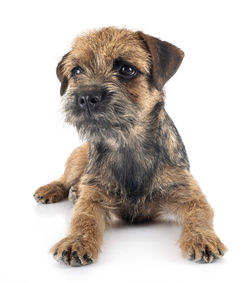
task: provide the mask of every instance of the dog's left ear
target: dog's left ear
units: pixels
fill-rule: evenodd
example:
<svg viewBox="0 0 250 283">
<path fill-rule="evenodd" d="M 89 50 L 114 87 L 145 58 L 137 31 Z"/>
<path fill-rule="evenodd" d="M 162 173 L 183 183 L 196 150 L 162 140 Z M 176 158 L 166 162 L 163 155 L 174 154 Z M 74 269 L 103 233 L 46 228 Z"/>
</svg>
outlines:
<svg viewBox="0 0 250 283">
<path fill-rule="evenodd" d="M 152 79 L 153 83 L 157 89 L 157 90 L 161 90 L 165 84 L 175 73 L 179 67 L 182 61 L 184 56 L 184 52 L 180 49 L 173 45 L 165 41 L 162 41 L 156 38 L 139 31 L 138 34 L 145 44 L 147 48 L 150 53 L 152 61 Z"/>
<path fill-rule="evenodd" d="M 61 97 L 65 92 L 67 88 L 68 84 L 68 79 L 64 74 L 63 70 L 65 61 L 65 59 L 69 56 L 70 52 L 68 52 L 68 53 L 64 55 L 58 64 L 56 69 L 56 73 L 58 78 L 61 83 L 60 93 Z"/>
</svg>

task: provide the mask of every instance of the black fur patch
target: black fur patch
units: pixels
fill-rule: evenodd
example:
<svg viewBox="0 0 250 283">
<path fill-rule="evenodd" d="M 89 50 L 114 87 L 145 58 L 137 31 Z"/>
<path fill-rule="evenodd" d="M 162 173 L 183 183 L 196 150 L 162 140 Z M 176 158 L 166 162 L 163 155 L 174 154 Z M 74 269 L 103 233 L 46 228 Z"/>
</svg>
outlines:
<svg viewBox="0 0 250 283">
<path fill-rule="evenodd" d="M 119 158 L 122 162 L 115 162 L 111 169 L 115 178 L 117 183 L 119 184 L 125 189 L 127 196 L 130 200 L 135 202 L 138 198 L 142 196 L 150 185 L 152 181 L 152 177 L 155 172 L 157 168 L 157 159 L 151 165 L 146 167 L 139 159 L 136 155 L 135 148 L 128 146 L 125 147 L 120 147 L 118 151 Z M 146 155 L 148 154 L 144 152 Z"/>
</svg>

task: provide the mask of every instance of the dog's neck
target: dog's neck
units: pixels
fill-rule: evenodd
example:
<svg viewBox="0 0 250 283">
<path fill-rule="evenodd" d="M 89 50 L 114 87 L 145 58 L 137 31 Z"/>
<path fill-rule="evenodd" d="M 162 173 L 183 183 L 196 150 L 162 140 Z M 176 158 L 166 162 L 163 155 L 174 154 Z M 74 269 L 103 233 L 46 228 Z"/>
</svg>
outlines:
<svg viewBox="0 0 250 283">
<path fill-rule="evenodd" d="M 99 157 L 101 154 L 101 159 L 108 156 L 102 156 L 102 151 L 99 149 L 105 147 L 110 152 L 118 154 L 123 149 L 129 148 L 133 149 L 134 153 L 138 153 L 143 152 L 143 154 L 145 149 L 150 149 L 150 144 L 159 143 L 163 143 L 166 139 L 166 129 L 167 125 L 166 116 L 166 111 L 165 113 L 163 102 L 161 102 L 156 104 L 150 112 L 142 119 L 138 119 L 138 121 L 126 131 L 122 132 L 122 130 L 111 136 L 107 135 L 107 137 L 101 136 L 90 140 L 90 142 L 93 146 L 92 149 Z"/>
</svg>

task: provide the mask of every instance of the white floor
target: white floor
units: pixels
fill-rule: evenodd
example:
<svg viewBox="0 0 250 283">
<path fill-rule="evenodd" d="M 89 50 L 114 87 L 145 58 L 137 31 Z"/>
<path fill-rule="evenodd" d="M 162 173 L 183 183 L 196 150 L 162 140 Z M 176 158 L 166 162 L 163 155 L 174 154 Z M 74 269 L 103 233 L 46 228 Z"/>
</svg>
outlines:
<svg viewBox="0 0 250 283">
<path fill-rule="evenodd" d="M 143 225 L 129 226 L 118 222 L 105 232 L 103 250 L 97 263 L 85 267 L 71 268 L 58 263 L 53 258 L 48 252 L 49 248 L 66 234 L 72 210 L 72 204 L 67 201 L 55 204 L 46 205 L 36 204 L 31 193 L 25 201 L 13 200 L 11 208 L 15 210 L 16 214 L 12 212 L 6 221 L 1 249 L 1 269 L 0 278 L 3 283 L 14 282 L 22 283 L 41 282 L 163 282 L 184 282 L 215 282 L 232 280 L 242 282 L 249 282 L 245 274 L 249 264 L 247 251 L 244 244 L 248 239 L 242 235 L 238 237 L 243 232 L 243 228 L 236 233 L 237 225 L 232 225 L 226 216 L 231 217 L 232 210 L 223 213 L 222 209 L 217 209 L 219 216 L 216 223 L 221 226 L 218 230 L 219 234 L 230 249 L 223 260 L 210 264 L 196 264 L 183 259 L 177 243 L 181 228 L 173 224 L 158 223 Z M 224 209 L 229 207 L 225 205 Z"/>
</svg>

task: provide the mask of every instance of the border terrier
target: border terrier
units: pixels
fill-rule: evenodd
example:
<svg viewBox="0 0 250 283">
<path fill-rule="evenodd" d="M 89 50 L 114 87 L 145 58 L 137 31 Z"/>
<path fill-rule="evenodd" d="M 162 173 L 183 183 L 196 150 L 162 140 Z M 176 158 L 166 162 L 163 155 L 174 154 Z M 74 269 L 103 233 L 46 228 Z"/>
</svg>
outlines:
<svg viewBox="0 0 250 283">
<path fill-rule="evenodd" d="M 197 262 L 209 263 L 224 256 L 226 248 L 214 232 L 213 225 L 213 211 L 189 169 L 189 163 L 185 148 L 176 127 L 165 110 L 163 86 L 175 73 L 181 64 L 184 54 L 182 50 L 167 42 L 138 31 L 108 27 L 82 34 L 74 40 L 71 51 L 64 55 L 57 67 L 57 75 L 61 85 L 60 92 L 66 121 L 76 127 L 81 138 L 88 142 L 74 150 L 67 161 L 64 174 L 58 179 L 36 190 L 34 196 L 37 202 L 46 204 L 60 201 L 67 197 L 75 203 L 69 234 L 52 247 L 51 251 L 57 260 L 71 266 L 80 266 L 95 262 L 101 249 L 104 230 L 111 222 L 112 215 L 122 219 L 129 223 L 149 222 L 165 216 L 173 218 L 183 227 L 179 242 L 183 256 Z"/>
</svg>

